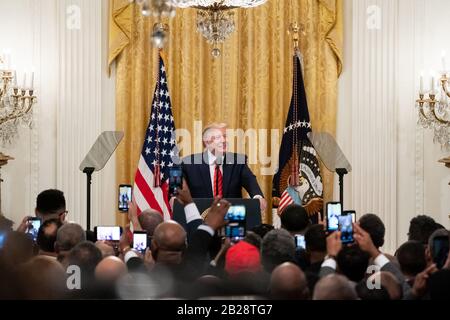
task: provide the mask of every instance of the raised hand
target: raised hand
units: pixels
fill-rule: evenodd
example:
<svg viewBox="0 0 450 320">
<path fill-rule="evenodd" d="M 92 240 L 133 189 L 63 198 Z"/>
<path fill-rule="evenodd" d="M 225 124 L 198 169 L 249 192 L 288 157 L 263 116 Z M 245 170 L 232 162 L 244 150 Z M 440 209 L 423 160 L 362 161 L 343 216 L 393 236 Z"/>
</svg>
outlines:
<svg viewBox="0 0 450 320">
<path fill-rule="evenodd" d="M 354 223 L 353 225 L 354 231 L 354 238 L 357 243 L 361 249 L 362 250 L 368 253 L 369 253 L 372 258 L 376 258 L 380 253 L 373 243 L 370 234 L 360 227 L 358 224 Z"/>
<path fill-rule="evenodd" d="M 225 199 L 216 198 L 213 202 L 205 219 L 205 224 L 206 224 L 216 231 L 226 225 L 226 221 L 224 220 L 225 216 L 229 209 L 231 205 L 228 201 L 224 200 Z"/>
<path fill-rule="evenodd" d="M 427 283 L 429 278 L 431 274 L 438 271 L 436 264 L 433 264 L 427 268 L 422 272 L 418 274 L 415 278 L 414 283 L 412 290 L 413 295 L 418 298 L 423 296 L 426 292 L 427 288 Z"/>
<path fill-rule="evenodd" d="M 341 231 L 336 231 L 338 232 L 334 232 L 327 237 L 327 254 L 331 256 L 336 257 L 341 250 L 342 248 L 341 235 Z"/>
</svg>

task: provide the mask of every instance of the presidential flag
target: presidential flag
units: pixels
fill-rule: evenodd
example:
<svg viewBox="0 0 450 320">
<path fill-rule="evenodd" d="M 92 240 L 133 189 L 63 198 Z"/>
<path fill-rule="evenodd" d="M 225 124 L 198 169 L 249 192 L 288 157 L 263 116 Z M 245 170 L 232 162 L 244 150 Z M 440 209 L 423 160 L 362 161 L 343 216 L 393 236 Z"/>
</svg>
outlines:
<svg viewBox="0 0 450 320">
<path fill-rule="evenodd" d="M 139 213 L 150 208 L 159 211 L 165 220 L 170 220 L 172 215 L 169 203 L 168 186 L 169 168 L 173 167 L 176 154 L 176 148 L 174 118 L 173 118 L 169 91 L 166 71 L 163 59 L 159 56 L 159 65 L 158 76 L 152 104 L 150 119 L 146 134 L 135 178 L 134 189 L 134 197 Z"/>
<path fill-rule="evenodd" d="M 284 208 L 293 203 L 304 205 L 314 198 L 322 197 L 323 188 L 319 165 L 316 152 L 308 138 L 307 135 L 311 130 L 311 126 L 304 83 L 302 71 L 301 57 L 298 51 L 293 58 L 293 92 L 290 107 L 285 126 L 279 156 L 279 163 L 278 170 L 273 179 L 273 189 L 272 196 L 279 199 L 278 214 L 281 214 Z"/>
</svg>

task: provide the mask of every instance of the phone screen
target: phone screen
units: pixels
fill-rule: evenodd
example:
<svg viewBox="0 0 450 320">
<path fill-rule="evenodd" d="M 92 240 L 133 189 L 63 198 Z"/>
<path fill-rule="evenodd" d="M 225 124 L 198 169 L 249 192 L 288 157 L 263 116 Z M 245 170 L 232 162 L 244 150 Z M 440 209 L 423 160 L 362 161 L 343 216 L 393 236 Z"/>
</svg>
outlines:
<svg viewBox="0 0 450 320">
<path fill-rule="evenodd" d="M 120 226 L 100 226 L 96 227 L 97 240 L 102 241 L 119 241 L 121 236 L 121 230 Z"/>
<path fill-rule="evenodd" d="M 433 240 L 433 260 L 436 264 L 437 268 L 440 269 L 444 266 L 448 256 L 449 250 L 449 238 L 447 237 L 438 237 L 434 239 Z"/>
<path fill-rule="evenodd" d="M 341 233 L 341 241 L 343 244 L 354 243 L 353 232 L 352 215 L 350 214 L 348 215 L 340 216 L 339 219 L 339 226 Z"/>
<path fill-rule="evenodd" d="M 133 249 L 134 249 L 140 252 L 144 253 L 147 247 L 147 233 L 145 232 L 134 232 L 133 235 Z"/>
<path fill-rule="evenodd" d="M 225 227 L 223 232 L 225 236 L 231 240 L 231 242 L 235 243 L 239 241 L 244 239 L 246 235 L 246 210 L 245 206 L 241 205 L 237 205 L 235 206 L 231 206 L 225 216 L 225 221 L 229 222 Z"/>
<path fill-rule="evenodd" d="M 299 248 L 306 249 L 306 244 L 304 235 L 295 235 L 295 237 L 296 247 Z"/>
<path fill-rule="evenodd" d="M 28 220 L 29 226 L 29 227 L 26 232 L 27 233 L 32 237 L 33 241 L 36 241 L 37 239 L 38 232 L 40 228 L 41 224 L 41 219 L 37 218 L 32 218 Z"/>
<path fill-rule="evenodd" d="M 231 206 L 228 211 L 225 217 L 225 220 L 232 222 L 241 221 L 245 221 L 246 219 L 246 210 L 245 206 Z"/>
<path fill-rule="evenodd" d="M 131 201 L 132 201 L 132 186 L 130 185 L 120 185 L 119 188 L 119 203 L 118 207 L 119 211 L 126 212 L 128 212 L 128 202 Z"/>
<path fill-rule="evenodd" d="M 343 210 L 342 215 L 351 215 L 352 217 L 352 223 L 356 223 L 356 212 L 353 210 L 346 210 L 348 211 L 344 211 Z"/>
<path fill-rule="evenodd" d="M 341 203 L 337 203 L 333 202 L 334 203 L 327 203 L 327 230 L 330 232 L 337 231 L 339 228 L 339 218 L 342 214 L 342 210 Z"/>
<path fill-rule="evenodd" d="M 226 226 L 225 227 L 225 236 L 231 240 L 233 242 L 237 242 L 244 239 L 246 234 L 246 229 L 245 224 L 244 224 L 237 222 L 231 222 Z"/>
<path fill-rule="evenodd" d="M 183 188 L 183 177 L 182 168 L 180 167 L 174 166 L 176 167 L 171 167 L 169 170 L 169 194 L 172 195 L 176 195 L 178 191 L 176 191 Z"/>
</svg>

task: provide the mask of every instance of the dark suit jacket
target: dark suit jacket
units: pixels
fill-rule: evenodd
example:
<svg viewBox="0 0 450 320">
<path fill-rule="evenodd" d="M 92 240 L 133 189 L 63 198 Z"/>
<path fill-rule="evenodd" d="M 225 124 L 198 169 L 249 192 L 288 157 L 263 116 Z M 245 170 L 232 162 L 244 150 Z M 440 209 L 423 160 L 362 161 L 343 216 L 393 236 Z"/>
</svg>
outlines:
<svg viewBox="0 0 450 320">
<path fill-rule="evenodd" d="M 242 198 L 242 187 L 246 190 L 252 198 L 257 195 L 264 196 L 259 186 L 255 176 L 251 171 L 247 164 L 247 156 L 233 153 L 226 153 L 223 166 L 223 198 Z M 207 152 L 196 154 L 184 158 L 182 162 L 183 172 L 184 177 L 188 185 L 193 198 L 213 198 L 213 193 L 211 181 L 210 169 L 207 158 Z"/>
</svg>

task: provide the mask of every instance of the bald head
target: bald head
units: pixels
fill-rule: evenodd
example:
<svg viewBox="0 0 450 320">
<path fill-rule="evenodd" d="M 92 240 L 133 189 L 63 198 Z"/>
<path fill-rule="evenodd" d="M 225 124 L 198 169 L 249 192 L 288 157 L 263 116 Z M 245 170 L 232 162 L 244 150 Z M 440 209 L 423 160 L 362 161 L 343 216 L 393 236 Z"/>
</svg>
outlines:
<svg viewBox="0 0 450 320">
<path fill-rule="evenodd" d="M 106 283 L 114 283 L 120 278 L 127 273 L 127 268 L 124 262 L 120 259 L 114 256 L 108 256 L 101 261 L 97 266 L 95 270 L 95 277 L 99 280 Z"/>
<path fill-rule="evenodd" d="M 354 286 L 352 286 L 348 279 L 341 275 L 333 274 L 325 277 L 319 280 L 315 287 L 313 296 L 313 300 L 357 300 L 357 295 Z"/>
<path fill-rule="evenodd" d="M 140 214 L 138 218 L 140 226 L 146 231 L 149 236 L 153 236 L 155 231 L 156 227 L 164 221 L 162 215 L 158 212 L 154 210 L 150 209 L 146 209 L 148 210 L 145 210 Z"/>
<path fill-rule="evenodd" d="M 392 273 L 381 271 L 382 272 L 377 272 L 371 276 L 369 278 L 367 282 L 370 283 L 376 283 L 380 281 L 381 286 L 385 288 L 388 293 L 391 300 L 401 300 L 402 298 L 402 288 L 400 283 L 399 282 Z"/>
<path fill-rule="evenodd" d="M 280 265 L 273 270 L 271 277 L 270 289 L 271 293 L 273 299 L 290 300 L 304 300 L 308 298 L 309 292 L 305 275 L 299 267 L 292 263 L 287 262 Z"/>
<path fill-rule="evenodd" d="M 167 221 L 159 224 L 155 230 L 152 241 L 151 246 L 152 255 L 157 263 L 177 264 L 181 263 L 182 253 L 185 248 L 186 244 L 186 233 L 182 226 L 174 221 Z"/>
<path fill-rule="evenodd" d="M 19 271 L 20 277 L 20 283 L 24 297 L 24 299 L 60 299 L 64 297 L 66 285 L 66 274 L 62 265 L 52 258 L 45 256 L 37 256 L 22 266 Z"/>
<path fill-rule="evenodd" d="M 186 233 L 181 225 L 174 221 L 167 221 L 159 224 L 155 230 L 153 237 L 153 241 L 160 249 L 171 250 L 181 250 L 184 248 L 186 240 Z"/>
</svg>

